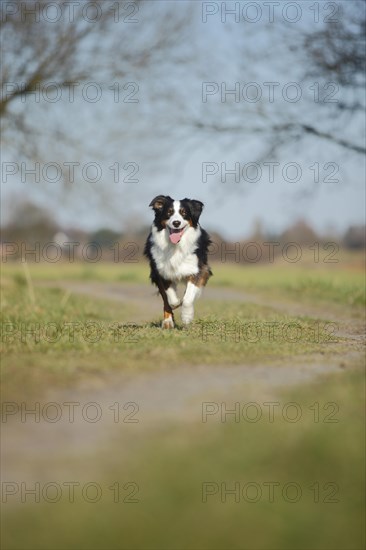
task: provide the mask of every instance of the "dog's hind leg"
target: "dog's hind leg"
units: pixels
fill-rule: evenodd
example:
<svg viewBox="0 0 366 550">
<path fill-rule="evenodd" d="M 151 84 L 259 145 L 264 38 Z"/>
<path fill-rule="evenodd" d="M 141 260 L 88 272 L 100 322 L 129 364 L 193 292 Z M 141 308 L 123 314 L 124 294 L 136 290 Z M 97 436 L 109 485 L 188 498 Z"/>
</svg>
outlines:
<svg viewBox="0 0 366 550">
<path fill-rule="evenodd" d="M 169 329 L 174 328 L 174 318 L 172 308 L 168 301 L 167 290 L 166 285 L 167 287 L 167 282 L 160 277 L 156 280 L 157 284 L 161 297 L 162 296 L 164 308 L 163 306 L 163 314 L 162 329 Z"/>
</svg>

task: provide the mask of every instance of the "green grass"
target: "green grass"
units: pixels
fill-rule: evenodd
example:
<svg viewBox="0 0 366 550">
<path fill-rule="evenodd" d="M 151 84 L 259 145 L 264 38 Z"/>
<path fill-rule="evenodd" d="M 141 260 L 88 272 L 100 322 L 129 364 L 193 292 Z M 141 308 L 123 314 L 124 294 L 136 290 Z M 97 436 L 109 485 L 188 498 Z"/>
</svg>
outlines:
<svg viewBox="0 0 366 550">
<path fill-rule="evenodd" d="M 115 282 L 128 280 L 132 282 L 147 284 L 148 276 L 148 265 L 146 261 L 135 263 L 118 263 L 108 262 L 89 263 L 77 261 L 74 263 L 65 262 L 51 263 L 28 263 L 32 278 L 36 281 L 53 281 L 62 280 L 85 281 L 89 280 L 105 282 Z M 2 265 L 2 271 L 4 279 L 12 278 L 16 277 L 24 279 L 24 268 L 20 262 L 10 262 Z"/>
<path fill-rule="evenodd" d="M 304 303 L 331 303 L 362 307 L 365 303 L 365 280 L 364 267 L 362 263 L 355 269 L 350 269 L 347 265 L 343 266 L 338 264 L 334 266 L 298 265 L 292 265 L 280 263 L 275 265 L 257 266 L 249 266 L 244 269 L 235 265 L 230 266 L 219 264 L 215 266 L 215 278 L 212 279 L 212 283 L 223 287 L 230 287 L 257 292 L 263 292 L 271 297 L 275 291 L 278 296 Z"/>
<path fill-rule="evenodd" d="M 268 307 L 248 303 L 202 300 L 197 307 L 197 320 L 186 330 L 179 323 L 175 331 L 161 331 L 159 316 L 141 324 L 132 321 L 137 312 L 144 318 L 143 305 L 117 302 L 69 293 L 57 287 L 57 280 L 54 287 L 34 286 L 34 300 L 30 298 L 28 285 L 16 272 L 3 286 L 2 307 L 2 380 L 8 391 L 19 393 L 18 384 L 20 379 L 27 382 L 20 387 L 30 392 L 35 385 L 38 391 L 51 382 L 63 384 L 81 377 L 117 369 L 127 371 L 157 369 L 182 365 L 219 364 L 240 364 L 244 361 L 254 363 L 288 359 L 295 355 L 307 355 L 318 352 L 328 357 L 348 348 L 346 339 L 333 337 L 326 322 L 304 316 L 290 316 Z M 31 267 L 34 284 L 39 280 Z M 43 375 L 45 382 L 40 384 Z"/>
<path fill-rule="evenodd" d="M 58 287 L 59 281 L 91 281 L 127 284 L 131 282 L 148 284 L 148 270 L 146 264 L 96 264 L 92 266 L 84 263 L 28 264 L 28 271 L 20 263 L 3 265 L 2 296 L 2 333 L 1 350 L 4 357 L 2 366 L 3 384 L 17 394 L 19 380 L 27 380 L 23 391 L 31 391 L 34 385 L 39 389 L 51 382 L 63 384 L 81 377 L 116 369 L 128 371 L 172 367 L 184 364 L 239 364 L 243 362 L 270 362 L 277 359 L 287 360 L 293 355 L 308 355 L 316 353 L 336 357 L 350 345 L 345 340 L 332 338 L 326 322 L 304 316 L 289 316 L 270 307 L 247 302 L 201 300 L 197 306 L 196 322 L 186 331 L 179 325 L 175 331 L 161 331 L 159 317 L 152 317 L 144 311 L 144 304 L 117 302 L 73 294 Z M 359 304 L 364 293 L 363 279 L 359 269 L 349 269 L 349 263 L 343 266 L 304 266 L 282 264 L 242 267 L 230 264 L 217 264 L 213 265 L 214 275 L 208 285 L 248 292 L 277 302 L 286 301 L 331 306 L 341 305 L 343 314 L 362 316 L 362 308 Z M 136 315 L 146 322 L 135 323 Z M 270 324 L 275 331 L 270 339 Z M 43 282 L 51 283 L 51 287 L 42 286 Z M 288 325 L 297 325 L 294 331 Z"/>
<path fill-rule="evenodd" d="M 124 303 L 71 293 L 60 288 L 62 281 L 113 283 L 127 286 L 131 283 L 147 284 L 148 270 L 145 264 L 124 265 L 112 264 L 30 264 L 28 273 L 20 264 L 4 264 L 2 286 L 2 394 L 5 401 L 32 403 L 62 395 L 64 399 L 96 399 L 78 388 L 112 384 L 116 373 L 125 372 L 132 378 L 139 372 L 173 371 L 179 367 L 195 374 L 197 366 L 264 365 L 273 369 L 318 363 L 339 368 L 339 372 L 285 391 L 272 389 L 268 395 L 254 382 L 239 385 L 228 393 L 217 391 L 217 401 L 231 408 L 235 402 L 279 402 L 281 412 L 285 403 L 296 402 L 303 412 L 300 421 L 292 424 L 277 413 L 273 423 L 264 415 L 260 421 L 219 422 L 219 416 L 202 424 L 200 403 L 192 402 L 189 418 L 165 417 L 157 423 L 149 418 L 146 423 L 114 426 L 111 436 L 92 448 L 82 446 L 83 431 L 74 439 L 65 439 L 62 451 L 55 455 L 53 447 L 58 427 L 29 446 L 44 444 L 44 454 L 32 463 L 32 449 L 21 446 L 29 425 L 21 425 L 14 452 L 32 465 L 33 478 L 61 484 L 66 481 L 98 482 L 103 492 L 100 502 L 86 503 L 77 490 L 74 504 L 63 497 L 56 504 L 21 502 L 17 498 L 3 506 L 3 548 L 7 550 L 129 550 L 358 550 L 364 547 L 364 455 L 361 451 L 364 435 L 364 378 L 358 358 L 363 343 L 346 336 L 334 338 L 326 315 L 331 312 L 343 331 L 359 334 L 364 294 L 363 278 L 358 259 L 331 266 L 297 265 L 257 265 L 244 268 L 221 263 L 213 266 L 214 276 L 208 284 L 227 292 L 234 291 L 232 299 L 210 300 L 206 297 L 197 304 L 195 323 L 188 330 L 179 325 L 175 331 L 161 331 L 159 315 L 151 315 L 142 301 Z M 258 502 L 249 502 L 241 496 L 238 503 L 231 494 L 221 503 L 220 491 L 202 503 L 202 483 L 211 482 L 213 486 L 255 483 L 263 492 Z M 288 315 L 275 304 L 309 305 L 318 315 Z M 286 483 L 296 483 L 301 490 L 299 502 L 288 502 L 281 493 Z M 138 503 L 122 502 L 130 490 L 123 485 L 132 481 L 139 485 Z M 328 403 L 337 404 L 336 423 L 324 423 Z M 262 300 L 235 300 L 235 292 L 242 291 Z M 112 484 L 120 483 L 120 502 L 113 502 Z M 273 503 L 268 498 L 268 483 L 278 484 Z M 319 403 L 320 421 L 314 422 L 314 403 Z M 335 487 L 334 502 L 324 502 Z M 45 463 L 47 472 L 57 472 L 48 477 L 42 471 Z M 18 429 L 16 422 L 6 428 Z M 319 503 L 314 497 L 319 487 Z"/>
</svg>

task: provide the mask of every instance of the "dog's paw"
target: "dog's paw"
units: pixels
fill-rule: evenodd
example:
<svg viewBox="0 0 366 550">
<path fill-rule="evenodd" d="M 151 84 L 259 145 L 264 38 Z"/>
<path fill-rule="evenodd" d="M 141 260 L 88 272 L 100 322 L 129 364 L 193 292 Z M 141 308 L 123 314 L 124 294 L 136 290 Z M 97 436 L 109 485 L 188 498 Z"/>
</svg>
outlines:
<svg viewBox="0 0 366 550">
<path fill-rule="evenodd" d="M 166 318 L 162 321 L 162 329 L 172 329 L 175 327 L 173 318 L 174 317 L 170 316 Z"/>
<path fill-rule="evenodd" d="M 194 315 L 194 309 L 193 305 L 184 305 L 183 303 L 182 307 L 182 311 L 181 318 L 184 325 L 188 325 L 189 324 L 193 321 Z"/>
</svg>

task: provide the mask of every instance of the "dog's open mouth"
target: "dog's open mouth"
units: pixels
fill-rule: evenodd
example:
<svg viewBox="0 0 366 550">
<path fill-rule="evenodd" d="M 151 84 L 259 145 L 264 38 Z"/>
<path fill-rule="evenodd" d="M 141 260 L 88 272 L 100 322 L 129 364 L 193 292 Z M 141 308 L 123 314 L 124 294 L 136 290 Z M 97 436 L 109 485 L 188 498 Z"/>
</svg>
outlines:
<svg viewBox="0 0 366 550">
<path fill-rule="evenodd" d="M 170 241 L 174 244 L 177 244 L 181 239 L 183 233 L 185 229 L 185 227 L 184 227 L 180 229 L 175 229 L 169 228 L 169 237 Z"/>
</svg>

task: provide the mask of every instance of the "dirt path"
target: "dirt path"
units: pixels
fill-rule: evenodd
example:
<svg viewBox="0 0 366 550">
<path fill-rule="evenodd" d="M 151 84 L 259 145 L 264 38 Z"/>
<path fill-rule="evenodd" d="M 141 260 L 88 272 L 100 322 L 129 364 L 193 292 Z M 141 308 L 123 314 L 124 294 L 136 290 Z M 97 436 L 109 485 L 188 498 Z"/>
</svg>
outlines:
<svg viewBox="0 0 366 550">
<path fill-rule="evenodd" d="M 331 362 L 320 355 L 308 357 L 296 357 L 296 361 L 277 360 L 269 365 L 234 365 L 198 366 L 182 365 L 178 368 L 151 373 L 138 373 L 133 376 L 122 374 L 110 374 L 99 381 L 87 382 L 70 390 L 50 390 L 40 405 L 40 410 L 48 403 L 56 403 L 61 416 L 58 422 L 50 422 L 40 414 L 40 422 L 35 422 L 33 417 L 22 423 L 18 414 L 3 425 L 3 447 L 4 451 L 3 470 L 4 479 L 25 480 L 55 479 L 63 476 L 70 477 L 69 464 L 73 463 L 73 473 L 80 468 L 78 475 L 83 476 L 84 458 L 123 435 L 124 447 L 131 450 L 138 439 L 145 434 L 161 430 L 171 423 L 177 422 L 181 423 L 202 422 L 202 407 L 204 402 L 220 403 L 227 401 L 228 406 L 237 401 L 262 403 L 274 398 L 278 401 L 281 390 L 289 386 L 310 381 L 323 374 L 339 370 L 341 357 Z M 354 351 L 348 352 L 348 360 L 359 357 L 360 344 L 364 337 L 361 320 L 353 320 L 334 310 L 325 310 L 315 306 L 303 308 L 297 304 L 270 302 L 263 298 L 234 290 L 211 287 L 206 289 L 205 294 L 208 299 L 252 303 L 269 306 L 292 315 L 301 313 L 325 320 L 336 320 L 339 324 L 339 333 L 355 342 Z M 150 286 L 65 281 L 57 285 L 70 292 L 134 304 L 136 311 L 135 322 L 145 322 L 156 318 L 160 315 L 161 303 Z M 94 416 L 98 410 L 101 415 L 97 422 L 89 422 L 84 415 Z M 70 422 L 70 406 L 64 403 L 74 403 L 74 422 Z M 49 411 L 50 416 L 55 415 L 56 409 L 51 407 Z M 119 417 L 116 422 L 116 403 L 118 403 Z M 89 403 L 96 403 L 88 409 L 82 409 Z M 26 449 L 27 461 L 23 460 Z"/>
<path fill-rule="evenodd" d="M 326 364 L 321 356 L 312 359 L 311 366 L 306 358 L 297 359 L 296 363 L 285 365 L 280 360 L 270 365 L 202 366 L 192 367 L 183 365 L 173 370 L 152 373 L 136 374 L 133 378 L 122 375 L 112 375 L 101 381 L 99 385 L 85 383 L 71 390 L 50 390 L 39 405 L 40 421 L 36 423 L 34 415 L 29 415 L 23 423 L 19 414 L 3 425 L 2 441 L 3 445 L 3 461 L 2 465 L 3 479 L 7 480 L 38 481 L 42 480 L 69 479 L 71 474 L 78 479 L 87 473 L 86 460 L 97 450 L 108 448 L 109 443 L 123 437 L 122 458 L 127 449 L 130 453 L 140 438 L 165 429 L 177 422 L 186 424 L 202 422 L 202 416 L 207 406 L 203 403 L 210 403 L 209 410 L 216 409 L 224 402 L 229 410 L 237 403 L 256 402 L 261 409 L 267 401 L 281 402 L 278 391 L 295 384 L 312 381 L 316 376 L 339 370 L 339 364 Z M 49 403 L 56 404 L 61 416 L 57 422 L 47 421 L 56 415 L 56 408 Z M 35 409 L 35 403 L 26 403 L 27 409 Z M 100 414 L 100 418 L 95 422 L 88 421 L 95 417 Z M 73 412 L 70 416 L 70 404 L 73 404 Z M 215 413 L 215 423 L 221 417 Z"/>
</svg>

